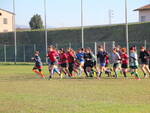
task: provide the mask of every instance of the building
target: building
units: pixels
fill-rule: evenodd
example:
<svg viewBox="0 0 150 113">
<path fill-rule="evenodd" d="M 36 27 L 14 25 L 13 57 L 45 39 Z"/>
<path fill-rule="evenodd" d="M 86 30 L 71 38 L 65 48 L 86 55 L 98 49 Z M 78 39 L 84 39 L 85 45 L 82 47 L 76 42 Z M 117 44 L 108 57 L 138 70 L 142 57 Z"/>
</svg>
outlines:
<svg viewBox="0 0 150 113">
<path fill-rule="evenodd" d="M 0 9 L 0 32 L 12 32 L 14 27 L 13 26 L 13 19 L 14 13 L 8 11 L 3 9 Z"/>
<path fill-rule="evenodd" d="M 146 5 L 137 9 L 133 10 L 135 11 L 139 11 L 139 22 L 146 22 L 150 21 L 150 4 L 148 5 Z"/>
</svg>

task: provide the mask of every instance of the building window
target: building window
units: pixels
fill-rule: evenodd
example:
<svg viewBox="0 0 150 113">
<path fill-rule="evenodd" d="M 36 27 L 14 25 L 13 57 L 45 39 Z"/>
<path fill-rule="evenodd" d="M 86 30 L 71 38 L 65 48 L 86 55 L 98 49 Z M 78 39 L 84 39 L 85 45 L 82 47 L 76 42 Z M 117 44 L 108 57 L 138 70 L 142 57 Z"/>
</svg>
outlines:
<svg viewBox="0 0 150 113">
<path fill-rule="evenodd" d="M 141 22 L 145 22 L 146 20 L 146 16 L 141 16 Z"/>
<path fill-rule="evenodd" d="M 7 18 L 4 18 L 3 20 L 3 24 L 8 24 L 8 22 Z"/>
<path fill-rule="evenodd" d="M 0 17 L 2 15 L 1 11 L 0 13 Z"/>
</svg>

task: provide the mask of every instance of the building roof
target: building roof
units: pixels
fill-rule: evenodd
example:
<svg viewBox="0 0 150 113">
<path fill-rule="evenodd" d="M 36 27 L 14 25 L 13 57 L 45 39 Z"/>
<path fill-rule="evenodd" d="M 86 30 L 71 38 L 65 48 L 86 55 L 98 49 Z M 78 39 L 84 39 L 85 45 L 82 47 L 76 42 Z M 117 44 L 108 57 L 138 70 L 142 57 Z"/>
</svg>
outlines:
<svg viewBox="0 0 150 113">
<path fill-rule="evenodd" d="M 0 8 L 0 10 L 7 12 L 11 14 L 16 15 L 14 13 L 6 10 Z"/>
<path fill-rule="evenodd" d="M 141 11 L 146 10 L 150 10 L 150 4 L 149 4 L 147 5 L 146 5 L 137 9 L 133 10 L 136 11 Z"/>
</svg>

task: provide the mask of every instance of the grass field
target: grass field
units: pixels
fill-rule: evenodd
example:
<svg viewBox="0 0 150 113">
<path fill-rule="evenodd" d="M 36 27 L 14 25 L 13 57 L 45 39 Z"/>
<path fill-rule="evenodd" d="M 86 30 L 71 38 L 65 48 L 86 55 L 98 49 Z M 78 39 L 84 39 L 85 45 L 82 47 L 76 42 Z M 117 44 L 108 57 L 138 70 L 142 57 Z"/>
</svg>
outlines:
<svg viewBox="0 0 150 113">
<path fill-rule="evenodd" d="M 139 81 L 132 79 L 127 79 L 125 80 L 121 78 L 117 79 L 118 80 L 112 79 L 104 79 L 100 80 L 92 79 L 65 79 L 59 80 L 61 79 L 45 80 L 37 79 L 32 71 L 31 72 L 32 66 L 30 65 L 0 65 L 0 113 L 150 113 L 150 79 L 146 79 Z M 47 67 L 45 65 L 44 70 L 46 73 Z M 48 73 L 44 74 L 48 75 Z"/>
</svg>

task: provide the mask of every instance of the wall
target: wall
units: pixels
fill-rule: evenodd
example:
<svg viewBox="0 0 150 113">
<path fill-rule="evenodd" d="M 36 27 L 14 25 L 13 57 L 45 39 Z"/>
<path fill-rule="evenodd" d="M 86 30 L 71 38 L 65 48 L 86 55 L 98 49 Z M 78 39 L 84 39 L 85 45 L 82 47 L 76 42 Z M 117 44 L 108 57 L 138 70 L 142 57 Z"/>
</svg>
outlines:
<svg viewBox="0 0 150 113">
<path fill-rule="evenodd" d="M 4 30 L 8 30 L 6 31 L 11 32 L 13 31 L 13 14 L 7 12 L 2 10 L 0 10 L 0 12 L 2 15 L 0 17 L 0 32 L 4 32 Z M 3 19 L 6 18 L 7 18 L 7 24 L 3 24 Z"/>
</svg>

